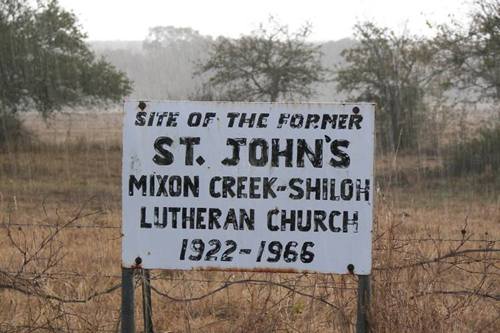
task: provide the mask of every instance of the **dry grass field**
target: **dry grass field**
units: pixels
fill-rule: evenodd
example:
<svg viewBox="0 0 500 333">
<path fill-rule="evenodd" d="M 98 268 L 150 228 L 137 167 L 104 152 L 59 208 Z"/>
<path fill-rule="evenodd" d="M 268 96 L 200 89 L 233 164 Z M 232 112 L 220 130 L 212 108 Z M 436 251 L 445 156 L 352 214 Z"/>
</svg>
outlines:
<svg viewBox="0 0 500 333">
<path fill-rule="evenodd" d="M 118 111 L 90 115 L 85 113 L 61 114 L 45 123 L 36 115 L 26 115 L 24 122 L 38 139 L 31 142 L 9 144 L 0 150 L 0 332 L 118 332 L 120 318 L 121 132 L 121 115 Z M 373 241 L 372 301 L 369 313 L 371 329 L 375 332 L 500 332 L 500 190 L 491 179 L 491 173 L 472 177 L 452 178 L 440 172 L 441 160 L 422 156 L 390 156 L 377 158 L 377 191 Z M 338 275 L 151 271 L 154 332 L 355 332 L 357 277 Z M 136 275 L 136 325 L 142 328 L 141 270 Z"/>
</svg>

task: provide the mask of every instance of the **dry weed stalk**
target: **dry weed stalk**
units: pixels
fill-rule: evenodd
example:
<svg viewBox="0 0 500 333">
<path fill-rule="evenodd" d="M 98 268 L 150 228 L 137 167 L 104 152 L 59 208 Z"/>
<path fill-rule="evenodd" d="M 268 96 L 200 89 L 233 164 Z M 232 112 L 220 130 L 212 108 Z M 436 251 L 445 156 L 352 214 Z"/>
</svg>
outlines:
<svg viewBox="0 0 500 333">
<path fill-rule="evenodd" d="M 26 231 L 23 227 L 13 226 L 9 215 L 7 222 L 2 224 L 10 247 L 13 251 L 9 254 L 10 258 L 8 266 L 0 268 L 0 291 L 7 297 L 15 298 L 15 293 L 24 295 L 25 299 L 20 301 L 25 312 L 21 323 L 17 323 L 11 319 L 0 322 L 1 332 L 50 331 L 71 331 L 75 320 L 85 320 L 77 312 L 65 305 L 70 304 L 87 303 L 98 297 L 115 292 L 121 287 L 120 282 L 102 290 L 92 290 L 83 295 L 74 292 L 64 279 L 68 276 L 59 272 L 65 271 L 63 265 L 65 241 L 61 238 L 62 233 L 84 219 L 102 214 L 100 210 L 88 210 L 87 207 L 91 200 L 81 205 L 71 217 L 65 219 L 56 211 L 57 219 L 51 228 L 42 231 L 38 228 Z M 43 211 L 48 219 L 47 211 L 43 203 Z"/>
<path fill-rule="evenodd" d="M 85 129 L 77 138 L 59 140 L 68 136 L 62 123 L 60 136 L 47 130 L 45 136 L 55 142 L 25 147 L 9 153 L 0 153 L 0 213 L 4 218 L 0 227 L 0 332 L 116 332 L 119 322 L 120 237 L 114 234 L 120 229 L 120 153 L 119 130 L 114 141 L 110 142 L 104 129 L 99 129 L 101 139 L 96 144 Z M 500 332 L 498 223 L 500 217 L 499 202 L 475 197 L 475 192 L 467 186 L 466 203 L 453 194 L 444 204 L 433 201 L 443 188 L 428 188 L 436 179 L 422 177 L 417 183 L 412 180 L 416 158 L 399 155 L 396 161 L 391 158 L 387 167 L 378 165 L 378 176 L 386 178 L 378 188 L 373 240 L 374 269 L 372 276 L 373 293 L 370 319 L 373 332 Z M 158 331 L 185 332 L 352 332 L 356 305 L 356 277 L 327 274 L 278 274 L 152 271 L 154 328 Z M 61 210 L 37 203 L 46 196 L 54 198 Z M 99 201 L 82 205 L 82 198 L 99 195 Z M 138 301 L 136 318 L 141 326 L 141 308 Z M 467 224 L 462 226 L 463 216 L 471 214 Z M 136 288 L 137 300 L 141 299 L 140 288 Z M 456 180 L 449 180 L 445 190 Z M 74 211 L 65 218 L 64 211 Z M 141 283 L 138 273 L 135 285 Z M 80 121 L 91 119 L 82 115 Z M 407 202 L 400 198 L 406 194 Z"/>
</svg>

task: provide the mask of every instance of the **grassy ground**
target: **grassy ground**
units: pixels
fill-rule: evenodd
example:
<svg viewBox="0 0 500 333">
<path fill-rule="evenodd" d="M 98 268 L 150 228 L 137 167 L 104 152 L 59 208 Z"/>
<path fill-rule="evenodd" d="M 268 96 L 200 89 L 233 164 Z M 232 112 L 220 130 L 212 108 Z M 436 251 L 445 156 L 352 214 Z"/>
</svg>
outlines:
<svg viewBox="0 0 500 333">
<path fill-rule="evenodd" d="M 25 123 L 39 140 L 28 144 L 11 143 L 0 151 L 0 223 L 20 225 L 0 228 L 0 332 L 99 332 L 116 331 L 119 324 L 120 297 L 119 289 L 106 290 L 120 282 L 121 166 L 121 116 L 118 112 L 90 116 L 86 114 L 60 115 L 46 125 L 33 115 L 26 117 Z M 373 302 L 370 311 L 370 322 L 375 332 L 498 332 L 500 328 L 500 277 L 498 246 L 500 235 L 500 192 L 495 174 L 470 177 L 452 178 L 442 174 L 440 159 L 421 156 L 383 156 L 376 162 L 377 188 L 374 234 Z M 169 272 L 153 271 L 152 285 L 166 297 L 153 291 L 153 319 L 157 332 L 354 332 L 357 280 L 355 276 L 304 274 L 281 274 L 206 272 Z M 142 324 L 140 286 L 136 291 L 138 327 Z M 88 297 L 103 291 L 110 291 L 86 301 Z M 197 301 L 182 301 L 204 295 L 208 295 Z M 221 286 L 227 286 L 219 292 L 208 294 Z M 39 227 L 21 225 L 33 223 Z"/>
</svg>

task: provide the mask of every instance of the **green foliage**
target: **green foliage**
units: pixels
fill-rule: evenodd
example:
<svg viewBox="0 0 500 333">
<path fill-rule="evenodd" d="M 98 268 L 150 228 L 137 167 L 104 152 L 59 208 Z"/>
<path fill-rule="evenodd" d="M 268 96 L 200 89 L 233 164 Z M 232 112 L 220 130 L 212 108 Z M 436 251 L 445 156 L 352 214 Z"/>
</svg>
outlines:
<svg viewBox="0 0 500 333">
<path fill-rule="evenodd" d="M 360 44 L 343 51 L 342 55 L 347 64 L 338 69 L 336 78 L 338 91 L 345 91 L 355 94 L 353 98 L 360 101 L 375 102 L 380 110 L 377 116 L 380 141 L 383 146 L 390 146 L 395 150 L 415 147 L 417 143 L 418 127 L 422 122 L 425 106 L 424 99 L 431 80 L 435 73 L 429 67 L 432 57 L 432 49 L 425 41 L 405 35 L 397 35 L 393 32 L 369 23 L 355 25 L 355 34 Z"/>
<path fill-rule="evenodd" d="M 486 172 L 491 172 L 497 175 L 500 168 L 500 151 L 499 147 L 500 141 L 500 124 L 497 123 L 496 126 L 483 128 L 479 132 L 477 137 L 473 139 L 456 145 L 450 148 L 446 161 L 446 167 L 447 171 L 454 175 L 462 175 L 474 173 L 478 174 Z"/>
<path fill-rule="evenodd" d="M 500 98 L 500 0 L 476 0 L 470 16 L 470 23 L 465 26 L 458 22 L 438 26 L 438 33 L 434 41 L 442 56 L 442 67 L 446 69 L 447 79 L 452 87 L 472 93 L 460 95 L 473 97 L 473 101 L 490 101 L 497 102 Z M 482 128 L 474 139 L 458 144 L 449 150 L 446 162 L 446 167 L 449 172 L 456 175 L 475 174 L 486 174 L 497 175 L 500 168 L 500 125 L 497 121 L 495 126 Z"/>
<path fill-rule="evenodd" d="M 219 37 L 213 45 L 209 59 L 201 65 L 197 75 L 205 74 L 209 76 L 208 84 L 213 89 L 220 89 L 222 98 L 235 101 L 269 101 L 274 102 L 279 100 L 293 99 L 297 97 L 310 98 L 313 93 L 312 85 L 323 80 L 326 72 L 320 61 L 321 53 L 319 47 L 306 42 L 311 31 L 309 25 L 294 33 L 290 33 L 287 27 L 271 21 L 272 26 L 270 30 L 263 27 L 249 35 L 236 39 Z"/>
<path fill-rule="evenodd" d="M 475 0 L 470 23 L 467 27 L 457 21 L 450 24 L 439 25 L 437 29 L 438 33 L 434 40 L 435 44 L 440 51 L 442 60 L 440 66 L 447 69 L 449 85 L 464 90 L 469 90 L 480 100 L 500 100 L 500 0 Z"/>
<path fill-rule="evenodd" d="M 69 106 L 100 101 L 117 101 L 131 91 L 130 83 L 124 74 L 102 59 L 97 59 L 84 42 L 85 34 L 80 31 L 75 15 L 60 8 L 57 0 L 39 1 L 36 8 L 30 7 L 31 1 L 17 0 L 1 0 L 0 8 L 0 109 L 14 113 L 21 110 L 35 109 L 45 114 L 67 105 Z"/>
</svg>

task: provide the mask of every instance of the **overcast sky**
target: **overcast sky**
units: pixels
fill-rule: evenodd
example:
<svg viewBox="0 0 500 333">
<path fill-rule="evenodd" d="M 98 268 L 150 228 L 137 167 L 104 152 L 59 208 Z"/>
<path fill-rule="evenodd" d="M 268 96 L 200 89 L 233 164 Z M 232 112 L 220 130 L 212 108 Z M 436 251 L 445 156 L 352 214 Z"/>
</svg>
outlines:
<svg viewBox="0 0 500 333">
<path fill-rule="evenodd" d="M 352 36 L 352 27 L 356 22 L 370 20 L 401 32 L 406 27 L 411 33 L 429 35 L 430 31 L 426 25 L 426 21 L 435 22 L 449 22 L 451 13 L 457 20 L 464 20 L 470 7 L 471 0 L 301 0 L 178 0 L 142 0 L 138 1 L 126 0 L 60 0 L 60 4 L 77 15 L 83 28 L 88 34 L 90 40 L 142 40 L 146 37 L 149 27 L 160 25 L 182 27 L 192 27 L 204 35 L 238 37 L 255 29 L 271 15 L 275 17 L 281 22 L 295 29 L 308 21 L 313 25 L 312 40 L 322 41 L 339 39 Z"/>
</svg>

